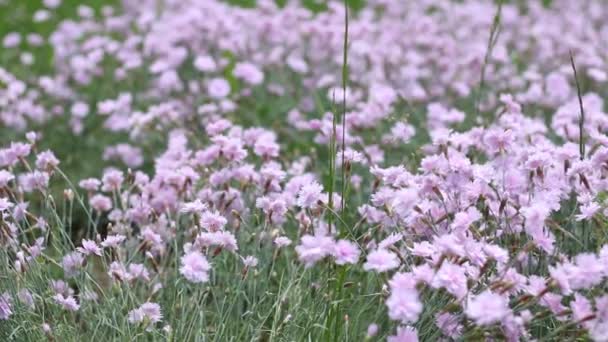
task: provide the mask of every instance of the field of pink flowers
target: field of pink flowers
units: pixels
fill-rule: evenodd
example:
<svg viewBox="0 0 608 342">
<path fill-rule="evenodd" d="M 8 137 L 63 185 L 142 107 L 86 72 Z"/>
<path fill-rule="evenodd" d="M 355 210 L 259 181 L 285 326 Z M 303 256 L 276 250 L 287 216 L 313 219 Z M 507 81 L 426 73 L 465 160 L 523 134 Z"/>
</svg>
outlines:
<svg viewBox="0 0 608 342">
<path fill-rule="evenodd" d="M 608 115 L 604 101 L 608 95 L 608 2 L 601 0 L 375 0 L 353 1 L 94 0 L 0 0 L 0 341 L 608 341 Z"/>
</svg>

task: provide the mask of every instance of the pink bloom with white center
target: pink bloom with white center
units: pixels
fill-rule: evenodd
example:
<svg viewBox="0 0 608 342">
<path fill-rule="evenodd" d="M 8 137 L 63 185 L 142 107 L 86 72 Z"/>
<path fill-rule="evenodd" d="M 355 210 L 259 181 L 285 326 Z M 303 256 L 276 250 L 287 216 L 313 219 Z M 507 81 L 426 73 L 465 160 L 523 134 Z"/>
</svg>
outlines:
<svg viewBox="0 0 608 342">
<path fill-rule="evenodd" d="M 385 272 L 399 267 L 400 262 L 396 254 L 385 249 L 378 249 L 368 254 L 366 262 L 363 266 L 364 270 L 369 271 L 375 271 L 379 273 Z"/>
<path fill-rule="evenodd" d="M 208 281 L 209 277 L 208 271 L 212 268 L 204 255 L 197 251 L 191 251 L 183 256 L 181 259 L 181 263 L 180 272 L 188 281 L 195 283 L 203 283 Z"/>
</svg>

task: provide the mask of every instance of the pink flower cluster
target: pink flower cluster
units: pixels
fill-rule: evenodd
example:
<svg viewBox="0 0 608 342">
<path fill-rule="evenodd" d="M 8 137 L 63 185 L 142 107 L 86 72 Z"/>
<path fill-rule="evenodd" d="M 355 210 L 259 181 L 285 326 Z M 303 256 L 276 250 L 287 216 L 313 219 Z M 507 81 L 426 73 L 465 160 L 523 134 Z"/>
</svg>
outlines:
<svg viewBox="0 0 608 342">
<path fill-rule="evenodd" d="M 418 341 L 420 321 L 430 318 L 443 339 L 530 340 L 540 320 L 549 318 L 595 341 L 608 341 L 608 246 L 603 235 L 608 207 L 608 113 L 604 109 L 608 28 L 604 18 L 608 5 L 598 1 L 555 0 L 548 9 L 537 2 L 501 6 L 500 33 L 488 56 L 488 37 L 497 7 L 490 1 L 370 1 L 349 20 L 348 84 L 341 87 L 344 11 L 340 1 L 330 1 L 325 11 L 314 14 L 294 0 L 279 8 L 273 1 L 258 1 L 256 8 L 238 8 L 216 0 L 164 1 L 161 10 L 156 0 L 125 0 L 119 12 L 107 7 L 98 15 L 81 6 L 78 19 L 61 21 L 49 38 L 27 35 L 27 45 L 16 32 L 3 38 L 5 49 L 48 44 L 54 51 L 53 73 L 22 79 L 0 67 L 0 124 L 25 131 L 63 115 L 76 137 L 97 119 L 104 134 L 127 138 L 104 147 L 100 160 L 109 165 L 95 177 L 71 181 L 41 133 L 28 132 L 24 141 L 0 141 L 0 246 L 7 251 L 0 260 L 17 279 L 47 266 L 48 290 L 33 295 L 24 285 L 12 292 L 0 286 L 0 320 L 10 320 L 17 310 L 42 310 L 49 303 L 68 314 L 81 312 L 112 295 L 99 289 L 129 289 L 125 321 L 153 332 L 167 308 L 157 303 L 166 286 L 178 291 L 218 290 L 226 279 L 242 281 L 267 268 L 270 275 L 282 255 L 290 265 L 319 278 L 318 268 L 346 277 L 375 277 L 391 326 L 389 341 Z M 138 84 L 138 89 L 120 89 L 103 100 L 84 91 L 111 74 L 113 82 Z M 579 99 L 569 57 L 571 52 L 586 86 Z M 63 207 L 79 211 L 86 219 L 78 226 L 60 213 Z M 54 3 L 34 17 L 35 21 L 54 14 Z M 374 324 L 364 334 L 375 337 L 380 326 Z M 148 154 L 153 141 L 161 141 L 163 147 Z M 48 264 L 63 270 L 59 280 Z M 472 109 L 461 104 L 477 98 Z M 256 109 L 264 100 L 271 109 Z M 483 72 L 484 89 L 478 86 Z"/>
</svg>

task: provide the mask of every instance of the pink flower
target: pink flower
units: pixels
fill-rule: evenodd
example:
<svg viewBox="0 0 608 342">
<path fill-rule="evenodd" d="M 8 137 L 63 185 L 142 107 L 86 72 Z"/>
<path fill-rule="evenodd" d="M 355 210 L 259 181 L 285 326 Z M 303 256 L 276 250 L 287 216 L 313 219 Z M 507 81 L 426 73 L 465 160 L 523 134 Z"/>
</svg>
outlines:
<svg viewBox="0 0 608 342">
<path fill-rule="evenodd" d="M 340 265 L 349 264 L 355 264 L 358 262 L 360 251 L 357 245 L 349 241 L 345 240 L 339 240 L 335 243 L 332 255 L 334 256 L 336 264 Z"/>
<path fill-rule="evenodd" d="M 322 198 L 322 194 L 323 188 L 318 182 L 312 182 L 303 186 L 298 193 L 297 200 L 297 205 L 305 209 L 310 208 L 316 208 L 318 203 Z"/>
<path fill-rule="evenodd" d="M 500 321 L 511 313 L 508 304 L 508 300 L 502 295 L 494 293 L 489 290 L 487 290 L 473 297 L 468 300 L 465 312 L 468 317 L 475 321 L 476 324 L 481 325 L 489 325 Z"/>
<path fill-rule="evenodd" d="M 231 232 L 225 231 L 218 231 L 216 232 L 202 233 L 197 236 L 196 241 L 196 245 L 202 247 L 217 246 L 232 252 L 239 250 L 235 236 Z"/>
<path fill-rule="evenodd" d="M 105 240 L 101 242 L 101 246 L 105 248 L 112 247 L 117 247 L 127 238 L 123 235 L 118 234 L 114 235 L 108 235 Z"/>
<path fill-rule="evenodd" d="M 17 47 L 21 42 L 21 37 L 19 33 L 15 32 L 9 32 L 11 33 L 6 34 L 3 40 L 3 46 L 6 48 L 10 48 Z"/>
<path fill-rule="evenodd" d="M 601 206 L 594 202 L 590 202 L 590 203 L 580 206 L 580 211 L 581 213 L 575 216 L 576 220 L 579 221 L 591 219 L 601 208 Z"/>
<path fill-rule="evenodd" d="M 17 293 L 17 297 L 18 297 L 20 302 L 22 303 L 30 309 L 35 309 L 35 302 L 34 297 L 33 297 L 31 292 L 27 289 L 22 289 Z"/>
<path fill-rule="evenodd" d="M 350 148 L 348 148 L 344 151 L 338 151 L 336 155 L 336 165 L 341 166 L 344 164 L 352 164 L 356 163 L 365 164 L 366 160 L 363 155 L 363 154 L 357 151 Z M 341 158 L 344 157 L 344 159 Z"/>
<path fill-rule="evenodd" d="M 6 292 L 1 295 L 0 296 L 0 320 L 8 320 L 13 313 L 12 310 L 12 299 L 9 294 Z"/>
<path fill-rule="evenodd" d="M 88 240 L 84 239 L 86 240 L 82 240 L 82 247 L 77 247 L 77 251 L 85 255 L 89 255 L 94 254 L 100 256 L 102 255 L 102 249 L 97 245 L 95 241 L 91 240 Z"/>
<path fill-rule="evenodd" d="M 388 306 L 389 317 L 394 320 L 398 320 L 403 323 L 416 322 L 423 309 L 423 305 L 419 298 L 418 291 L 414 288 L 403 287 L 401 288 L 392 288 L 391 293 L 386 302 L 387 308 Z"/>
<path fill-rule="evenodd" d="M 593 326 L 590 330 L 590 335 L 593 341 L 604 341 L 608 340 L 608 320 L 602 320 L 593 325 Z"/>
<path fill-rule="evenodd" d="M 109 269 L 107 273 L 109 276 L 115 280 L 122 281 L 129 281 L 131 280 L 131 276 L 128 272 L 124 265 L 119 262 L 115 261 L 110 264 Z"/>
<path fill-rule="evenodd" d="M 592 306 L 589 300 L 579 293 L 575 293 L 575 300 L 570 302 L 570 307 L 572 311 L 573 320 L 577 322 L 581 321 L 588 320 L 594 313 Z M 582 324 L 588 325 L 589 321 Z"/>
<path fill-rule="evenodd" d="M 162 315 L 160 306 L 156 303 L 146 302 L 136 309 L 131 310 L 128 314 L 128 321 L 134 324 L 142 322 L 145 322 L 150 324 L 154 324 L 162 320 Z"/>
<path fill-rule="evenodd" d="M 501 151 L 509 150 L 515 139 L 511 130 L 505 130 L 495 129 L 488 132 L 485 137 L 485 142 L 490 152 L 494 152 L 493 153 Z"/>
<path fill-rule="evenodd" d="M 397 330 L 397 334 L 394 336 L 390 336 L 387 338 L 387 342 L 417 342 L 419 341 L 417 332 L 414 327 L 407 326 L 405 327 L 398 327 Z"/>
<path fill-rule="evenodd" d="M 253 64 L 244 62 L 240 62 L 235 65 L 233 72 L 234 76 L 243 80 L 251 85 L 258 85 L 262 83 L 264 79 L 264 75 L 262 71 L 258 67 Z"/>
<path fill-rule="evenodd" d="M 124 180 L 124 176 L 122 172 L 117 170 L 110 170 L 105 172 L 102 178 L 103 183 L 102 190 L 108 192 L 119 190 Z"/>
<path fill-rule="evenodd" d="M 222 99 L 226 97 L 230 94 L 231 88 L 229 82 L 222 78 L 214 78 L 208 82 L 207 87 L 207 91 L 210 97 L 217 99 Z"/>
<path fill-rule="evenodd" d="M 384 239 L 378 243 L 378 248 L 381 249 L 386 249 L 394 245 L 398 242 L 403 240 L 403 235 L 398 233 L 392 233 Z"/>
<path fill-rule="evenodd" d="M 15 177 L 12 173 L 5 170 L 0 170 L 0 188 L 3 188 L 8 186 L 9 182 L 13 181 L 15 178 Z"/>
<path fill-rule="evenodd" d="M 78 274 L 78 273 L 84 264 L 84 258 L 82 254 L 74 252 L 64 256 L 62 260 L 62 267 L 64 271 L 66 277 L 70 278 Z"/>
<path fill-rule="evenodd" d="M 293 242 L 287 237 L 283 236 L 279 236 L 274 239 L 274 244 L 279 248 L 285 247 L 290 245 Z"/>
<path fill-rule="evenodd" d="M 402 143 L 408 143 L 414 136 L 416 132 L 415 127 L 409 124 L 402 122 L 398 122 L 391 128 L 391 133 L 392 139 Z"/>
<path fill-rule="evenodd" d="M 373 323 L 372 323 L 368 326 L 366 334 L 366 338 L 370 338 L 376 336 L 378 332 L 379 328 L 377 324 Z"/>
<path fill-rule="evenodd" d="M 481 217 L 481 213 L 474 207 L 470 207 L 467 211 L 461 212 L 457 212 L 451 225 L 451 230 L 458 232 L 463 232 L 467 230 L 474 222 L 478 221 Z"/>
<path fill-rule="evenodd" d="M 54 293 L 57 294 L 61 294 L 65 297 L 74 295 L 74 291 L 70 288 L 68 284 L 62 280 L 51 280 L 51 287 Z"/>
<path fill-rule="evenodd" d="M 332 253 L 334 248 L 334 242 L 332 237 L 323 235 L 304 235 L 301 240 L 301 244 L 295 247 L 296 252 L 300 261 L 304 263 L 306 268 L 312 267 L 316 263 Z"/>
<path fill-rule="evenodd" d="M 218 211 L 210 212 L 212 211 L 206 211 L 201 215 L 200 222 L 201 227 L 211 232 L 219 231 L 223 229 L 227 222 L 226 218 L 221 215 Z"/>
<path fill-rule="evenodd" d="M 142 281 L 150 281 L 149 273 L 148 271 L 143 264 L 130 264 L 129 267 L 129 279 L 134 280 L 138 279 Z"/>
<path fill-rule="evenodd" d="M 464 268 L 458 265 L 445 261 L 442 265 L 433 279 L 432 284 L 433 288 L 444 288 L 452 295 L 459 299 L 465 296 L 468 290 L 467 285 L 467 279 Z"/>
<path fill-rule="evenodd" d="M 203 56 L 197 56 L 194 61 L 194 65 L 197 70 L 204 72 L 212 72 L 216 70 L 217 69 L 217 65 L 213 58 L 211 56 L 205 55 Z"/>
<path fill-rule="evenodd" d="M 204 255 L 197 251 L 191 251 L 186 254 L 181 258 L 181 262 L 180 273 L 189 281 L 195 283 L 203 283 L 208 281 L 209 277 L 208 271 L 212 268 Z"/>
<path fill-rule="evenodd" d="M 88 115 L 89 111 L 89 107 L 86 103 L 82 102 L 77 102 L 72 105 L 71 110 L 72 115 L 79 118 L 82 118 Z"/>
<path fill-rule="evenodd" d="M 22 187 L 23 191 L 28 193 L 37 190 L 44 191 L 48 186 L 49 180 L 50 178 L 48 172 L 41 172 L 36 170 L 36 171 L 28 173 L 21 174 L 19 177 L 19 185 Z"/>
<path fill-rule="evenodd" d="M 80 307 L 80 306 L 73 296 L 69 296 L 65 297 L 61 294 L 57 294 L 53 296 L 53 298 L 56 303 L 63 307 L 63 309 L 70 311 L 78 311 Z"/>
<path fill-rule="evenodd" d="M 292 70 L 300 74 L 305 74 L 307 73 L 309 68 L 308 67 L 307 63 L 301 58 L 293 54 L 287 58 L 286 63 Z"/>
<path fill-rule="evenodd" d="M 104 212 L 108 211 L 113 208 L 112 207 L 112 200 L 108 197 L 100 194 L 96 194 L 89 199 L 89 203 L 93 209 L 97 211 L 98 212 Z"/>
<path fill-rule="evenodd" d="M 385 249 L 378 249 L 368 254 L 367 260 L 363 266 L 364 270 L 368 271 L 372 270 L 380 273 L 388 271 L 395 268 L 399 267 L 400 262 L 396 254 Z"/>
<path fill-rule="evenodd" d="M 40 153 L 39 153 L 36 158 L 36 167 L 41 170 L 51 170 L 57 166 L 58 164 L 59 166 L 59 161 L 51 151 L 44 151 Z"/>
<path fill-rule="evenodd" d="M 0 214 L 4 212 L 6 212 L 10 210 L 14 205 L 10 200 L 4 197 L 0 197 Z"/>
<path fill-rule="evenodd" d="M 97 191 L 101 183 L 98 179 L 93 178 L 89 178 L 80 181 L 79 184 L 80 187 L 90 192 L 92 192 Z"/>
<path fill-rule="evenodd" d="M 62 1 L 60 0 L 43 0 L 43 3 L 45 7 L 53 9 L 58 7 L 60 6 Z"/>
<path fill-rule="evenodd" d="M 436 324 L 441 330 L 445 335 L 451 338 L 456 339 L 461 336 L 463 327 L 460 323 L 459 317 L 453 314 L 443 312 L 445 313 L 436 314 Z"/>
<path fill-rule="evenodd" d="M 248 256 L 242 259 L 242 260 L 245 267 L 256 267 L 258 264 L 258 260 L 256 257 L 252 256 Z"/>
<path fill-rule="evenodd" d="M 209 207 L 199 199 L 194 200 L 196 201 L 183 203 L 181 208 L 180 211 L 182 213 L 196 213 L 198 214 L 203 212 Z"/>
</svg>

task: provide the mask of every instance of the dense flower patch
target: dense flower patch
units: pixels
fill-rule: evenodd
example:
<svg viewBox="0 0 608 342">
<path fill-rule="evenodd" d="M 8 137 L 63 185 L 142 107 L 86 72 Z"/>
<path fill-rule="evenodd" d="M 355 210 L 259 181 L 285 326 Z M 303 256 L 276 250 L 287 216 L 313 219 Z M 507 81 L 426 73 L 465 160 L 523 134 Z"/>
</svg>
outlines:
<svg viewBox="0 0 608 342">
<path fill-rule="evenodd" d="M 92 339 L 225 340 L 551 340 L 559 338 L 608 341 L 608 235 L 606 219 L 608 180 L 608 117 L 604 103 L 608 66 L 608 4 L 598 0 L 509 2 L 429 0 L 419 1 L 368 0 L 356 11 L 335 0 L 314 11 L 294 0 L 280 6 L 268 0 L 249 8 L 214 0 L 126 0 L 117 6 L 79 7 L 70 19 L 60 16 L 61 1 L 45 0 L 31 15 L 34 23 L 53 23 L 51 32 L 9 32 L 1 39 L 6 62 L 0 68 L 0 123 L 8 138 L 0 141 L 0 338 L 67 340 Z M 65 147 L 92 140 L 102 153 L 69 152 Z M 42 47 L 52 51 L 52 63 L 47 70 L 39 66 Z M 95 174 L 70 173 L 80 164 L 93 165 Z"/>
</svg>

